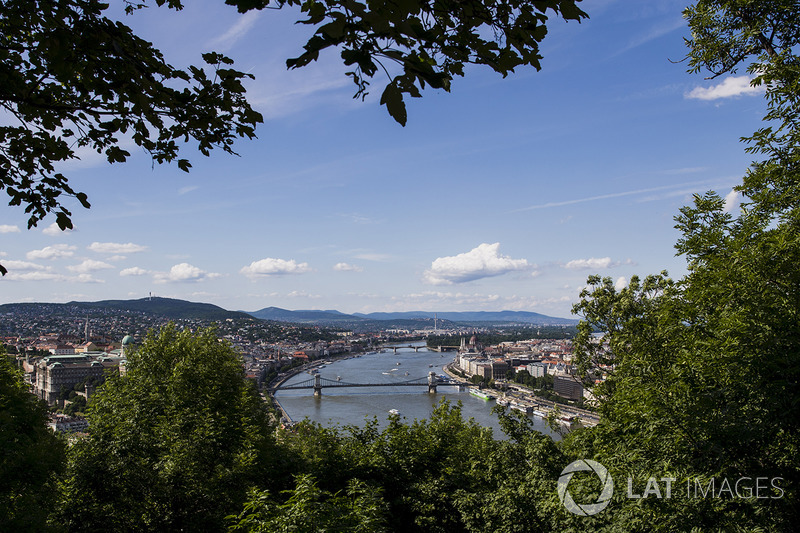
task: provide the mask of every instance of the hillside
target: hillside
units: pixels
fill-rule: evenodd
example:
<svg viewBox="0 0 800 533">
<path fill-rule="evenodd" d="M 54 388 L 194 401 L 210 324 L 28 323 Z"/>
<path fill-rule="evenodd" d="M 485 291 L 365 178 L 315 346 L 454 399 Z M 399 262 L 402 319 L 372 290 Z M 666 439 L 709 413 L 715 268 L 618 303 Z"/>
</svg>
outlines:
<svg viewBox="0 0 800 533">
<path fill-rule="evenodd" d="M 43 303 L 16 303 L 0 305 L 0 313 L 26 314 L 30 313 L 54 315 L 68 314 L 72 315 L 95 310 L 111 311 L 116 310 L 138 312 L 161 316 L 172 320 L 185 319 L 220 320 L 231 318 L 252 318 L 245 313 L 229 311 L 212 304 L 192 302 L 176 299 L 152 297 L 135 300 L 108 300 L 93 302 Z"/>
<path fill-rule="evenodd" d="M 248 318 L 247 314 L 239 312 L 226 310 L 213 304 L 192 302 L 177 299 L 154 297 L 135 300 L 107 300 L 95 302 L 71 302 L 67 305 L 83 306 L 89 309 L 96 308 L 117 309 L 150 313 L 173 319 L 190 319 L 223 320 L 229 318 Z"/>
<path fill-rule="evenodd" d="M 377 320 L 391 320 L 417 318 L 427 318 L 432 319 L 435 315 L 440 320 L 445 320 L 457 323 L 508 324 L 560 325 L 576 325 L 579 320 L 549 316 L 538 313 L 523 311 L 511 311 L 489 312 L 484 311 L 472 312 L 440 312 L 436 313 L 423 311 L 415 311 L 413 312 L 381 313 L 372 313 L 366 314 L 356 313 L 355 316 Z"/>
<path fill-rule="evenodd" d="M 42 314 L 78 314 L 94 310 L 103 310 L 107 312 L 115 310 L 146 313 L 174 320 L 192 319 L 211 320 L 239 319 L 243 318 L 350 329 L 361 331 L 388 329 L 422 329 L 434 327 L 434 315 L 438 329 L 462 326 L 555 325 L 576 325 L 578 320 L 554 317 L 533 312 L 517 311 L 485 312 L 428 312 L 424 311 L 391 313 L 347 314 L 334 310 L 289 310 L 276 307 L 267 307 L 254 312 L 231 311 L 212 304 L 158 297 L 132 300 L 105 300 L 94 302 L 70 302 L 65 304 L 45 303 L 21 303 L 0 305 L 0 313 L 29 313 L 33 311 Z"/>
<path fill-rule="evenodd" d="M 361 313 L 345 314 L 335 310 L 303 310 L 293 311 L 275 307 L 268 307 L 248 314 L 260 319 L 287 322 L 346 327 L 384 329 L 392 328 L 419 329 L 426 327 L 433 327 L 434 317 L 438 318 L 437 327 L 445 328 L 455 325 L 510 325 L 514 324 L 535 325 L 576 325 L 579 320 L 553 317 L 534 312 L 516 311 L 486 312 L 442 312 L 438 313 L 421 311 L 411 312 L 382 313 L 378 312 L 366 314 Z"/>
<path fill-rule="evenodd" d="M 334 310 L 301 310 L 293 311 L 275 307 L 268 307 L 257 311 L 246 313 L 252 316 L 264 320 L 269 320 L 285 322 L 308 323 L 326 322 L 328 323 L 362 321 L 368 321 L 351 315 L 344 314 Z"/>
</svg>

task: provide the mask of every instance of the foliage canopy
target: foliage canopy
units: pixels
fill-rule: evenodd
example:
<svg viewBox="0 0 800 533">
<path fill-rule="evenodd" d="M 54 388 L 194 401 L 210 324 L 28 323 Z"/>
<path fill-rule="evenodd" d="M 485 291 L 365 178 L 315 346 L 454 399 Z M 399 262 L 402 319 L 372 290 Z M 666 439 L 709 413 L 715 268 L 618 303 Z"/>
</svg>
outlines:
<svg viewBox="0 0 800 533">
<path fill-rule="evenodd" d="M 177 331 L 171 326 L 151 335 L 128 359 L 127 371 L 122 375 L 109 379 L 91 400 L 88 415 L 91 427 L 90 435 L 73 446 L 70 452 L 57 522 L 72 529 L 131 531 L 140 529 L 214 531 L 221 529 L 226 515 L 239 509 L 249 489 L 267 479 L 277 460 L 274 447 L 273 428 L 263 403 L 251 382 L 245 379 L 239 358 L 231 347 L 217 340 L 212 329 L 199 332 Z"/>
<path fill-rule="evenodd" d="M 766 86 L 766 126 L 745 139 L 749 151 L 763 158 L 753 163 L 737 190 L 744 196 L 738 216 L 725 211 L 723 198 L 712 192 L 696 196 L 693 205 L 682 208 L 675 225 L 682 235 L 675 247 L 687 260 L 689 274 L 675 281 L 665 273 L 631 280 L 629 287 L 616 291 L 611 280 L 594 277 L 574 310 L 585 317 L 576 342 L 584 371 L 603 367 L 611 377 L 595 391 L 601 400 L 602 423 L 589 435 L 567 440 L 577 454 L 598 457 L 611 470 L 640 479 L 674 477 L 681 483 L 763 478 L 780 480 L 781 491 L 772 490 L 767 498 L 729 498 L 620 501 L 614 526 L 629 530 L 641 530 L 646 523 L 654 530 L 688 530 L 694 527 L 711 530 L 791 530 L 800 516 L 798 505 L 800 422 L 800 275 L 796 266 L 800 260 L 800 181 L 798 173 L 798 105 L 800 61 L 796 53 L 800 38 L 797 1 L 701 0 L 685 11 L 692 32 L 688 57 L 691 70 L 707 69 L 713 77 L 744 68 L 753 76 L 753 84 Z M 590 338 L 593 331 L 605 331 L 609 352 Z"/>
<path fill-rule="evenodd" d="M 44 404 L 29 392 L 20 372 L 14 368 L 0 345 L 0 523 L 5 529 L 17 531 L 42 531 L 45 527 L 46 513 L 42 513 L 42 508 L 48 505 L 55 494 L 56 476 L 63 470 L 64 444 L 47 426 L 47 413 Z"/>
</svg>

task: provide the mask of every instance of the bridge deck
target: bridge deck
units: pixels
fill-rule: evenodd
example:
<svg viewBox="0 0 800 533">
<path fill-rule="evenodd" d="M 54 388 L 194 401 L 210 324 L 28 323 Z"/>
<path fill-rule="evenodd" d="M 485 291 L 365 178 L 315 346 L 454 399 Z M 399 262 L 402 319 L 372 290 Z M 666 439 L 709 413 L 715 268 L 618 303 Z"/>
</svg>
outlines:
<svg viewBox="0 0 800 533">
<path fill-rule="evenodd" d="M 420 378 L 413 380 L 398 382 L 368 383 L 354 383 L 332 380 L 325 378 L 321 378 L 319 388 L 365 387 L 390 387 L 429 386 L 428 378 Z M 285 390 L 315 389 L 315 382 L 314 378 L 287 386 L 280 386 L 270 390 L 274 392 Z M 452 381 L 437 380 L 434 384 L 437 386 L 459 386 L 459 383 Z"/>
</svg>

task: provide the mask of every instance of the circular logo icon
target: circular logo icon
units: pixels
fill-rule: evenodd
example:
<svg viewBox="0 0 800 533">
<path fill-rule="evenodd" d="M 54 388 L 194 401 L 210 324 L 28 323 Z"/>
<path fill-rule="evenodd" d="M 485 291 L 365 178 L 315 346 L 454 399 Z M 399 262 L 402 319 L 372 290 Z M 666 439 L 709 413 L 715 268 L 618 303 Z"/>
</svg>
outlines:
<svg viewBox="0 0 800 533">
<path fill-rule="evenodd" d="M 614 483 L 612 478 L 605 467 L 601 464 L 595 461 L 586 459 L 580 459 L 569 464 L 562 472 L 558 480 L 557 491 L 561 502 L 569 512 L 582 516 L 592 516 L 604 510 L 610 501 L 613 494 Z M 593 471 L 599 478 L 603 486 L 601 493 L 596 502 L 588 504 L 579 504 L 574 501 L 568 489 L 569 483 L 573 477 L 574 473 L 580 471 Z"/>
</svg>

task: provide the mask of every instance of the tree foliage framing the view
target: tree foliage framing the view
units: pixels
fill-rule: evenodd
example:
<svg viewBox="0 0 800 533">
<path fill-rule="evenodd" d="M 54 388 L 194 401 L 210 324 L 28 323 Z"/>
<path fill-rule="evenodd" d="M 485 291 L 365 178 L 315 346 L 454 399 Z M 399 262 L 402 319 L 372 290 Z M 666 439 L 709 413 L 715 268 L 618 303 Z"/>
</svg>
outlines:
<svg viewBox="0 0 800 533">
<path fill-rule="evenodd" d="M 52 526 L 67 530 L 207 530 L 264 531 L 334 528 L 337 513 L 354 529 L 370 530 L 506 533 L 561 531 L 794 531 L 800 519 L 800 269 L 800 229 L 797 107 L 800 35 L 797 2 L 774 0 L 700 0 L 685 12 L 692 32 L 688 57 L 691 69 L 707 69 L 714 75 L 733 71 L 747 62 L 755 83 L 765 85 L 767 125 L 746 140 L 750 152 L 760 155 L 738 188 L 744 200 L 736 217 L 725 211 L 723 198 L 712 192 L 700 195 L 675 218 L 681 236 L 675 248 L 687 259 L 688 275 L 674 281 L 665 273 L 636 278 L 619 291 L 612 280 L 593 276 L 575 309 L 583 318 L 575 343 L 577 362 L 590 383 L 599 366 L 609 378 L 595 389 L 602 418 L 597 427 L 574 430 L 558 443 L 537 432 L 524 414 L 500 412 L 500 424 L 508 439 L 499 441 L 473 421 L 464 421 L 459 407 L 441 403 L 428 420 L 404 424 L 394 415 L 382 430 L 374 420 L 361 427 L 325 428 L 307 421 L 276 433 L 254 390 L 246 383 L 236 353 L 209 330 L 195 334 L 168 329 L 153 334 L 129 359 L 128 374 L 108 381 L 90 403 L 91 435 L 68 449 L 67 468 Z M 44 411 L 27 393 L 20 374 L 0 360 L 0 439 L 4 477 L 14 481 L 4 516 L 23 518 L 49 494 L 19 476 L 34 457 L 53 442 L 43 424 Z M 569 514 L 560 503 L 555 488 L 562 467 L 578 458 L 601 461 L 619 485 L 606 511 L 593 517 Z M 779 479 L 778 490 L 770 483 L 764 497 L 692 497 L 682 489 L 688 483 L 744 479 Z M 671 498 L 627 498 L 625 480 L 640 494 L 647 478 L 675 478 Z M 576 475 L 568 488 L 576 501 L 590 501 L 599 495 L 597 480 Z M 57 454 L 39 463 L 38 480 L 50 480 L 62 465 Z M 593 337 L 604 331 L 609 351 Z"/>
<path fill-rule="evenodd" d="M 174 68 L 150 42 L 138 38 L 127 25 L 104 16 L 108 5 L 96 0 L 0 1 L 0 106 L 6 117 L 0 125 L 0 189 L 5 189 L 12 206 L 22 206 L 28 214 L 28 229 L 52 212 L 61 230 L 74 227 L 65 198 L 74 197 L 81 206 L 90 207 L 86 193 L 74 190 L 59 168 L 63 162 L 78 158 L 79 148 L 103 154 L 110 163 L 123 162 L 132 154 L 125 148 L 128 141 L 145 150 L 157 164 L 177 160 L 178 167 L 187 172 L 192 164 L 180 154 L 182 143 L 196 142 L 197 150 L 208 156 L 215 147 L 231 154 L 236 137 L 252 138 L 263 117 L 246 102 L 244 82 L 254 76 L 234 69 L 232 59 L 212 51 L 201 55 L 206 67 Z M 403 96 L 419 97 L 426 86 L 448 90 L 454 76 L 463 76 L 465 64 L 482 64 L 505 76 L 519 66 L 540 67 L 539 44 L 545 36 L 549 10 L 566 20 L 580 20 L 586 17 L 573 0 L 522 1 L 518 0 L 419 0 L 365 3 L 354 0 L 276 0 L 225 0 L 242 12 L 258 9 L 299 8 L 303 18 L 299 22 L 317 28 L 298 57 L 287 60 L 288 68 L 299 68 L 317 60 L 324 49 L 337 48 L 357 87 L 356 98 L 366 96 L 371 78 L 385 74 L 388 80 L 380 100 L 394 119 L 404 125 L 407 117 Z M 148 6 L 147 0 L 125 0 L 128 15 Z M 153 4 L 181 10 L 181 0 L 153 0 Z"/>
<path fill-rule="evenodd" d="M 62 472 L 65 450 L 64 441 L 56 436 L 47 425 L 47 412 L 45 403 L 30 393 L 20 371 L 13 366 L 5 352 L 4 347 L 0 344 L 0 526 L 6 531 L 40 531 L 45 528 L 46 514 L 41 511 L 56 496 L 56 478 Z"/>
<path fill-rule="evenodd" d="M 223 527 L 225 516 L 240 509 L 251 487 L 271 487 L 270 477 L 280 477 L 274 438 L 274 427 L 253 383 L 245 379 L 239 356 L 228 344 L 219 341 L 213 329 L 198 332 L 178 331 L 171 325 L 150 334 L 144 343 L 127 357 L 127 371 L 122 375 L 109 378 L 91 399 L 88 414 L 92 432 L 71 447 L 55 521 L 69 530 L 158 531 L 218 531 Z"/>
<path fill-rule="evenodd" d="M 287 459 L 292 462 L 292 470 L 311 477 L 298 479 L 296 486 L 288 491 L 285 507 L 290 516 L 277 517 L 268 495 L 253 494 L 243 513 L 236 518 L 233 531 L 277 531 L 274 524 L 297 520 L 297 506 L 320 500 L 304 495 L 308 490 L 301 481 L 314 480 L 314 491 L 343 496 L 355 487 L 369 487 L 375 496 L 366 502 L 372 511 L 357 521 L 381 523 L 388 531 L 405 532 L 543 533 L 558 530 L 559 518 L 556 480 L 564 458 L 551 438 L 533 430 L 531 421 L 523 415 L 499 411 L 500 424 L 508 439 L 496 440 L 489 429 L 463 418 L 460 405 L 441 400 L 427 420 L 404 421 L 393 415 L 381 430 L 376 419 L 368 421 L 363 427 L 329 428 L 305 421 L 280 437 Z"/>
<path fill-rule="evenodd" d="M 584 317 L 575 345 L 584 372 L 604 364 L 609 378 L 594 390 L 600 400 L 602 423 L 592 430 L 566 439 L 565 448 L 575 455 L 596 458 L 621 479 L 631 475 L 640 488 L 649 477 L 673 477 L 682 485 L 748 478 L 779 479 L 780 491 L 772 487 L 763 498 L 722 497 L 689 498 L 684 490 L 671 499 L 617 499 L 613 528 L 629 531 L 661 530 L 792 531 L 800 518 L 800 464 L 796 461 L 800 442 L 800 254 L 800 177 L 798 173 L 800 70 L 800 5 L 794 0 L 701 0 L 684 12 L 693 35 L 687 40 L 690 71 L 708 70 L 713 78 L 745 67 L 756 85 L 764 86 L 767 106 L 765 126 L 746 139 L 747 151 L 763 158 L 753 163 L 737 189 L 743 196 L 738 217 L 725 211 L 723 198 L 712 192 L 695 196 L 694 205 L 682 208 L 675 225 L 682 235 L 675 247 L 687 260 L 689 274 L 675 281 L 665 273 L 631 280 L 629 286 L 617 292 L 611 279 L 592 278 L 574 310 Z M 594 331 L 604 331 L 609 352 L 591 337 Z"/>
</svg>

